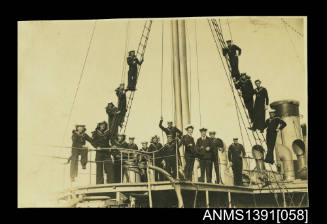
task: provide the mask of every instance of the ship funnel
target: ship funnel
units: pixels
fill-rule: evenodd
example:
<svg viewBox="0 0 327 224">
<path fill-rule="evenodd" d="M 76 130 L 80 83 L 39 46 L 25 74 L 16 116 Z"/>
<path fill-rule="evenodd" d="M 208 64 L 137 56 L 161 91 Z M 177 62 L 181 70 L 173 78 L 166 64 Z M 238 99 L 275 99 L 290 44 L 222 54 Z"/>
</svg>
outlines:
<svg viewBox="0 0 327 224">
<path fill-rule="evenodd" d="M 294 177 L 303 179 L 304 177 L 305 179 L 307 174 L 306 169 L 306 161 L 305 157 L 306 151 L 302 132 L 302 128 L 300 124 L 299 106 L 299 102 L 294 100 L 283 100 L 272 102 L 270 105 L 271 108 L 276 110 L 276 116 L 280 117 L 287 125 L 284 129 L 279 132 L 277 136 L 275 148 L 279 150 L 275 150 L 276 154 L 276 160 L 279 161 L 285 160 L 283 163 L 285 163 L 287 159 L 293 165 L 288 164 L 282 164 L 285 168 L 290 170 L 286 172 L 289 172 L 293 169 L 294 174 L 289 173 L 287 178 L 294 179 Z M 277 158 L 282 157 L 284 158 Z"/>
<path fill-rule="evenodd" d="M 275 150 L 278 152 L 280 163 L 281 161 L 281 173 L 283 174 L 284 178 L 284 180 L 291 181 L 295 180 L 294 165 L 292 157 L 292 153 L 290 149 L 286 146 L 281 144 L 276 144 L 275 146 Z"/>
<path fill-rule="evenodd" d="M 294 141 L 292 146 L 293 150 L 293 152 L 297 155 L 297 159 L 296 166 L 297 164 L 296 171 L 297 169 L 296 176 L 298 178 L 303 179 L 307 179 L 307 168 L 305 154 L 305 145 L 303 141 L 298 139 Z"/>
</svg>

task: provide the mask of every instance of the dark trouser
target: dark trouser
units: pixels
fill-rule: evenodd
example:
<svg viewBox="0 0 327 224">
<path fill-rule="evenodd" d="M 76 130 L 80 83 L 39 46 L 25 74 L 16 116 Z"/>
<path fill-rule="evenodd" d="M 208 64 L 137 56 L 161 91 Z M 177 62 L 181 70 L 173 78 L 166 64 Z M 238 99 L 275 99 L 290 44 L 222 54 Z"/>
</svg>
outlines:
<svg viewBox="0 0 327 224">
<path fill-rule="evenodd" d="M 274 163 L 274 153 L 273 155 L 276 140 L 277 136 L 277 132 L 275 131 L 267 131 L 266 138 L 267 148 L 267 152 L 265 161 L 270 163 Z"/>
<path fill-rule="evenodd" d="M 122 182 L 121 177 L 122 179 L 121 164 L 120 157 L 115 157 L 114 166 L 114 183 L 120 183 Z"/>
<path fill-rule="evenodd" d="M 211 159 L 200 159 L 200 163 L 201 175 L 200 182 L 204 182 L 205 178 L 204 177 L 206 174 L 207 183 L 211 183 L 212 177 L 212 168 L 213 164 Z"/>
<path fill-rule="evenodd" d="M 194 165 L 195 158 L 186 154 L 185 155 L 185 160 L 186 164 L 185 165 L 185 169 L 184 174 L 185 172 L 185 178 L 188 180 L 192 181 L 192 176 Z"/>
<path fill-rule="evenodd" d="M 106 174 L 106 182 L 109 183 L 113 183 L 114 181 L 114 168 L 109 154 L 105 152 L 96 152 L 96 184 L 104 184 L 104 171 Z"/>
<path fill-rule="evenodd" d="M 243 99 L 245 106 L 246 107 L 250 118 L 253 123 L 254 120 L 254 104 L 253 97 L 245 98 L 243 96 Z"/>
<path fill-rule="evenodd" d="M 171 174 L 175 179 L 176 177 L 177 172 L 176 165 L 176 157 L 174 156 L 170 156 L 172 157 L 167 157 L 165 161 L 166 161 L 166 171 Z"/>
<path fill-rule="evenodd" d="M 74 181 L 75 177 L 77 177 L 78 173 L 78 160 L 80 154 L 81 156 L 81 164 L 84 170 L 86 168 L 88 152 L 87 149 L 78 149 L 72 148 L 72 154 L 70 164 L 70 176 L 73 181 Z"/>
<path fill-rule="evenodd" d="M 135 90 L 137 81 L 137 70 L 129 70 L 128 73 L 128 85 L 127 89 L 134 90 Z"/>
<path fill-rule="evenodd" d="M 213 152 L 214 157 L 213 160 L 215 170 L 216 176 L 216 182 L 219 183 L 220 183 L 220 179 L 219 166 L 218 153 L 218 149 L 215 149 Z"/>
<path fill-rule="evenodd" d="M 239 80 L 240 76 L 240 74 L 238 66 L 238 57 L 236 56 L 232 57 L 230 57 L 230 58 L 229 62 L 230 60 L 231 70 L 232 75 L 233 79 L 235 76 L 236 80 Z"/>
<path fill-rule="evenodd" d="M 234 185 L 242 185 L 242 171 L 243 167 L 242 158 L 238 158 L 240 159 L 235 159 L 235 160 L 231 162 L 233 163 L 232 167 L 234 179 Z"/>
</svg>

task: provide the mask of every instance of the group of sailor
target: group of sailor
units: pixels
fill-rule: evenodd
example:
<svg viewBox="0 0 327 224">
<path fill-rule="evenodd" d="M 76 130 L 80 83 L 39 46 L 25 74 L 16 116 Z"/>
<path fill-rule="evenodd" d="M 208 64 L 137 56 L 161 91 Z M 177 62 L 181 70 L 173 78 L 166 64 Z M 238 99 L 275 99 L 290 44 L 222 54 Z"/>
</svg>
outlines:
<svg viewBox="0 0 327 224">
<path fill-rule="evenodd" d="M 146 165 L 147 162 L 151 162 L 156 166 L 161 168 L 168 172 L 172 177 L 176 178 L 178 172 L 181 172 L 181 178 L 191 181 L 194 168 L 194 162 L 196 158 L 199 160 L 201 173 L 199 181 L 212 182 L 212 167 L 214 166 L 216 177 L 216 183 L 221 183 L 221 179 L 219 169 L 219 151 L 223 152 L 225 149 L 223 141 L 219 138 L 215 138 L 215 131 L 210 131 L 208 137 L 206 128 L 199 129 L 201 136 L 196 142 L 192 136 L 194 128 L 191 124 L 184 128 L 187 132 L 184 136 L 182 131 L 175 127 L 171 121 L 167 122 L 167 127 L 162 126 L 163 118 L 160 119 L 159 126 L 167 137 L 167 143 L 162 145 L 158 136 L 152 137 L 149 147 L 147 142 L 142 142 L 142 147 L 139 149 L 134 142 L 134 137 L 129 137 L 129 142 L 127 143 L 125 134 L 118 134 L 118 127 L 122 128 L 127 110 L 126 99 L 126 91 L 136 91 L 136 87 L 138 72 L 138 66 L 143 63 L 143 59 L 139 60 L 136 56 L 134 51 L 130 51 L 127 60 L 129 66 L 128 77 L 128 85 L 127 89 L 122 83 L 115 91 L 118 98 L 118 106 L 116 107 L 112 102 L 107 105 L 106 109 L 109 119 L 98 124 L 91 137 L 86 132 L 85 125 L 76 125 L 72 135 L 72 154 L 69 160 L 71 164 L 70 169 L 71 180 L 74 181 L 77 175 L 78 165 L 78 158 L 81 154 L 81 164 L 83 169 L 86 169 L 87 157 L 88 150 L 85 147 L 86 141 L 90 142 L 93 147 L 97 149 L 95 158 L 96 166 L 96 184 L 104 184 L 104 174 L 106 174 L 106 183 L 116 183 L 121 182 L 122 176 L 124 171 L 121 167 L 123 161 L 134 159 L 136 163 Z M 228 56 L 231 67 L 232 77 L 235 85 L 243 99 L 244 103 L 249 115 L 252 124 L 251 131 L 259 130 L 261 133 L 267 128 L 266 138 L 268 151 L 264 161 L 273 164 L 274 162 L 273 152 L 278 131 L 285 127 L 286 123 L 276 116 L 276 111 L 270 111 L 270 118 L 265 121 L 265 116 L 269 103 L 268 93 L 266 88 L 262 87 L 260 79 L 255 81 L 256 88 L 254 90 L 251 79 L 246 73 L 240 73 L 238 67 L 238 56 L 241 55 L 241 49 L 229 40 L 227 43 L 228 47 L 223 49 L 224 56 Z M 228 159 L 233 171 L 235 185 L 242 185 L 242 158 L 246 156 L 244 148 L 242 144 L 238 143 L 238 139 L 234 138 L 232 143 L 228 149 Z M 118 150 L 123 148 L 145 153 L 138 153 L 128 158 Z M 178 149 L 183 145 L 185 149 L 184 157 L 185 161 L 184 169 L 180 171 L 176 168 L 182 167 L 181 156 Z M 164 180 L 165 178 L 162 173 L 155 171 L 155 180 Z M 142 181 L 147 181 L 147 172 L 142 168 Z M 147 155 L 146 153 L 154 155 L 154 157 Z M 253 98 L 254 94 L 256 97 L 254 102 Z"/>
</svg>

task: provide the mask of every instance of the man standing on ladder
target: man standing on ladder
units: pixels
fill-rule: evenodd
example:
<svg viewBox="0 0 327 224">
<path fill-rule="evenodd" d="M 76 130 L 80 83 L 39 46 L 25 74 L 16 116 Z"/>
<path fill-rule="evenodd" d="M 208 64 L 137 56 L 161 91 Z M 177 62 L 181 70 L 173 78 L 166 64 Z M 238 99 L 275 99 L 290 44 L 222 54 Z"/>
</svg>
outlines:
<svg viewBox="0 0 327 224">
<path fill-rule="evenodd" d="M 118 132 L 118 121 L 120 112 L 116 106 L 111 102 L 112 103 L 108 103 L 107 107 L 105 108 L 106 110 L 107 116 L 108 114 L 109 129 L 111 133 L 111 139 L 113 140 L 117 138 Z"/>
<path fill-rule="evenodd" d="M 136 90 L 136 86 L 138 73 L 138 65 L 140 65 L 143 63 L 144 59 L 142 57 L 141 61 L 136 57 L 135 52 L 134 50 L 133 50 L 129 52 L 129 56 L 127 58 L 127 64 L 129 65 L 128 78 L 128 85 L 127 90 L 134 91 Z"/>
<path fill-rule="evenodd" d="M 287 124 L 282 120 L 280 118 L 276 117 L 276 111 L 274 110 L 269 111 L 270 117 L 266 121 L 267 134 L 266 132 L 267 151 L 265 162 L 268 163 L 273 164 L 274 162 L 274 157 L 273 153 L 277 136 L 277 133 L 281 130 L 286 127 Z"/>
<path fill-rule="evenodd" d="M 241 48 L 240 48 L 236 45 L 232 44 L 232 42 L 231 40 L 227 40 L 226 42 L 228 46 L 226 46 L 228 47 L 223 49 L 223 54 L 224 56 L 228 55 L 231 68 L 232 77 L 235 78 L 237 79 L 235 80 L 239 80 L 240 76 L 240 74 L 238 66 L 239 62 L 237 57 L 241 55 Z M 238 50 L 238 55 L 237 53 Z"/>
<path fill-rule="evenodd" d="M 260 130 L 260 131 L 262 134 L 265 128 L 265 123 L 266 111 L 268 108 L 269 103 L 269 99 L 267 89 L 261 86 L 261 81 L 256 79 L 255 84 L 257 87 L 254 92 L 254 93 L 256 96 L 254 104 L 254 117 L 253 126 L 250 128 L 249 129 L 253 131 L 257 130 L 256 129 Z"/>
<path fill-rule="evenodd" d="M 235 87 L 241 91 L 240 94 L 242 96 L 244 103 L 249 115 L 251 121 L 253 124 L 254 118 L 254 102 L 253 100 L 254 90 L 250 76 L 247 76 L 246 73 L 241 73 L 241 77 L 237 82 L 235 78 Z"/>
<path fill-rule="evenodd" d="M 115 91 L 118 98 L 118 111 L 120 111 L 119 116 L 118 114 L 117 125 L 121 127 L 124 121 L 125 115 L 127 111 L 126 105 L 126 90 L 124 88 L 124 83 L 122 83 Z"/>
</svg>

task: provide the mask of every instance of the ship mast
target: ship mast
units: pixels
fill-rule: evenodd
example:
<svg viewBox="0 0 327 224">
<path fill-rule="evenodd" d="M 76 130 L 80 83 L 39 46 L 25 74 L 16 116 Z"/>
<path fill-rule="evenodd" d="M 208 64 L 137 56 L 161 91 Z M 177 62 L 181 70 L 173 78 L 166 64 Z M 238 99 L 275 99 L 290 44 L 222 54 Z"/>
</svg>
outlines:
<svg viewBox="0 0 327 224">
<path fill-rule="evenodd" d="M 171 20 L 172 35 L 173 69 L 174 90 L 175 104 L 175 119 L 176 127 L 183 131 L 185 126 L 190 123 L 190 114 L 189 103 L 188 84 L 187 65 L 186 48 L 185 22 L 185 21 L 185 20 Z"/>
<path fill-rule="evenodd" d="M 185 133 L 184 127 L 191 122 L 190 121 L 189 99 L 188 88 L 187 63 L 186 50 L 185 21 L 181 19 L 179 20 L 171 20 L 172 40 L 173 66 L 173 77 L 175 104 L 175 121 L 176 127 Z M 182 167 L 186 166 L 185 165 L 184 152 L 184 148 L 182 147 L 178 150 L 180 151 Z"/>
</svg>

